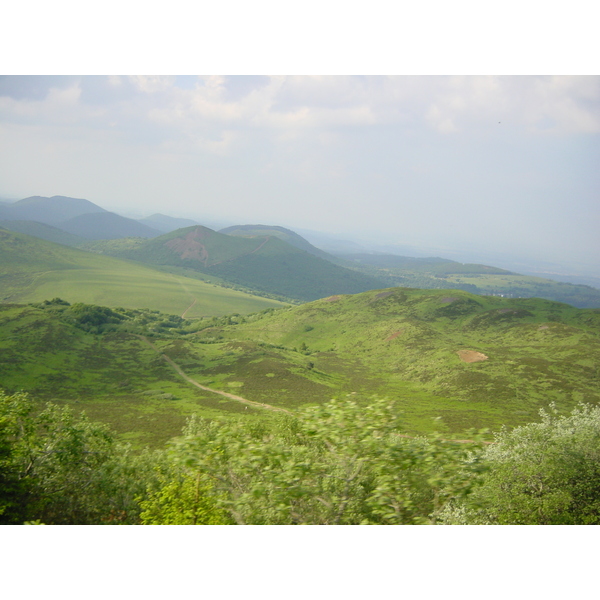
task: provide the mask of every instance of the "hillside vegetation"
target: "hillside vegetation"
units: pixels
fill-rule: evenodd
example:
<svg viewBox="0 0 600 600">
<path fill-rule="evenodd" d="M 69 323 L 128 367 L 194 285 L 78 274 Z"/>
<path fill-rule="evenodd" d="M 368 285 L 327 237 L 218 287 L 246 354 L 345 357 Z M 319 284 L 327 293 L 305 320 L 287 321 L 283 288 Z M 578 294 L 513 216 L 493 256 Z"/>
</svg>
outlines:
<svg viewBox="0 0 600 600">
<path fill-rule="evenodd" d="M 209 413 L 223 401 L 247 414 L 280 410 L 291 411 L 347 395 L 393 397 L 409 432 L 430 432 L 439 428 L 458 433 L 474 428 L 521 425 L 534 419 L 539 409 L 554 401 L 560 410 L 569 410 L 580 402 L 596 404 L 600 401 L 600 311 L 576 309 L 567 305 L 534 299 L 516 300 L 476 296 L 460 291 L 428 291 L 409 289 L 389 289 L 348 296 L 334 296 L 296 307 L 194 321 L 147 311 L 114 310 L 51 302 L 32 307 L 7 306 L 0 332 L 5 360 L 3 384 L 9 391 L 26 390 L 49 399 L 70 403 L 77 399 L 94 408 L 94 415 L 114 425 L 113 406 L 124 406 L 122 397 L 116 405 L 109 398 L 125 394 L 131 415 L 144 410 L 149 400 L 142 392 L 156 390 L 159 410 L 181 414 Z M 213 399 L 210 404 L 160 403 L 163 392 L 181 398 Z M 134 419 L 131 432 L 151 436 L 152 423 Z M 152 340 L 151 346 L 140 338 L 140 334 Z"/>
<path fill-rule="evenodd" d="M 600 408 L 582 404 L 569 415 L 542 411 L 542 421 L 500 433 L 487 449 L 478 439 L 460 443 L 437 436 L 415 438 L 405 435 L 392 403 L 375 399 L 360 404 L 350 399 L 330 402 L 269 423 L 223 422 L 192 418 L 167 450 L 132 452 L 130 446 L 118 443 L 111 429 L 69 409 L 49 403 L 40 411 L 26 394 L 6 395 L 0 391 L 0 524 L 246 524 L 265 525 L 315 524 L 326 525 L 349 524 L 600 524 L 598 449 L 600 438 Z"/>
<path fill-rule="evenodd" d="M 381 281 L 331 263 L 301 250 L 273 236 L 242 237 L 222 234 L 200 225 L 178 230 L 142 243 L 128 249 L 117 249 L 105 246 L 104 251 L 113 255 L 154 265 L 166 265 L 184 268 L 216 276 L 226 281 L 252 289 L 303 301 L 312 300 L 336 293 L 354 293 L 381 287 Z"/>
<path fill-rule="evenodd" d="M 477 264 L 465 264 L 441 258 L 415 258 L 381 254 L 353 254 L 344 256 L 348 266 L 352 265 L 361 272 L 376 276 L 391 285 L 429 289 L 459 289 L 482 295 L 492 295 L 511 298 L 540 298 L 567 303 L 580 308 L 600 308 L 600 290 L 589 286 L 558 282 L 538 277 L 524 275 L 489 266 Z"/>
<path fill-rule="evenodd" d="M 320 383 L 326 383 L 345 392 L 392 394 L 397 397 L 413 427 L 427 429 L 427 418 L 441 416 L 452 430 L 519 423 L 532 418 L 548 401 L 556 401 L 561 408 L 570 408 L 580 401 L 595 402 L 600 401 L 600 311 L 576 309 L 568 305 L 537 299 L 507 299 L 477 296 L 457 290 L 430 291 L 397 288 L 348 296 L 336 296 L 266 315 L 239 325 L 204 330 L 197 337 L 205 336 L 239 352 L 238 358 L 229 367 L 230 377 L 243 383 L 242 389 L 250 394 L 260 376 L 260 363 L 274 373 L 281 372 L 274 366 L 286 356 L 304 357 L 304 377 Z"/>
<path fill-rule="evenodd" d="M 192 321 L 156 311 L 105 307 L 54 299 L 31 305 L 0 304 L 0 523 L 105 524 L 591 524 L 600 523 L 598 451 L 600 436 L 600 312 L 537 299 L 515 300 L 476 296 L 465 292 L 393 288 L 352 295 L 337 295 L 295 307 Z M 500 429 L 494 437 L 471 427 Z"/>
<path fill-rule="evenodd" d="M 159 271 L 148 266 L 63 246 L 0 228 L 0 302 L 24 303 L 41 301 L 59 296 L 71 302 L 83 302 L 108 306 L 134 308 L 143 307 L 179 315 L 185 313 L 189 318 L 236 313 L 248 313 L 270 307 L 282 306 L 280 302 L 217 286 L 179 274 L 172 274 Z"/>
</svg>

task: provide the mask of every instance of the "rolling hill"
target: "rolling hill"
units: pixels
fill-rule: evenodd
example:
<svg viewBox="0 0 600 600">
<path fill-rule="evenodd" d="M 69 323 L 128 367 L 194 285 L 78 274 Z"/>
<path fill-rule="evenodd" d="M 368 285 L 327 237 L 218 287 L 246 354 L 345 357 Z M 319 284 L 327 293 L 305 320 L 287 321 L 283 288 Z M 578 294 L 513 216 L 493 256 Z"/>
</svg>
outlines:
<svg viewBox="0 0 600 600">
<path fill-rule="evenodd" d="M 46 197 L 34 196 L 0 207 L 0 219 L 7 220 L 35 221 L 56 226 L 62 222 L 84 214 L 107 212 L 103 208 L 87 200 L 60 196 Z"/>
<path fill-rule="evenodd" d="M 600 308 L 600 290 L 586 285 L 576 285 L 517 273 L 489 266 L 477 264 L 465 264 L 437 257 L 427 258 L 416 258 L 385 254 L 361 254 L 343 255 L 360 272 L 376 276 L 385 281 L 387 285 L 391 285 L 429 289 L 460 289 L 477 294 L 498 296 L 512 298 L 540 298 L 560 302 L 565 302 L 580 308 Z"/>
<path fill-rule="evenodd" d="M 255 237 L 274 236 L 301 250 L 318 257 L 336 263 L 340 262 L 338 258 L 314 246 L 304 238 L 293 231 L 279 226 L 251 225 L 239 225 L 221 229 L 219 233 L 244 237 Z"/>
<path fill-rule="evenodd" d="M 79 215 L 68 220 L 60 222 L 58 225 L 62 230 L 89 240 L 115 239 L 131 237 L 136 237 L 151 238 L 161 235 L 161 232 L 135 220 L 124 217 L 111 212 L 97 212 Z"/>
<path fill-rule="evenodd" d="M 142 243 L 131 249 L 111 250 L 107 244 L 105 251 L 120 257 L 155 265 L 167 265 L 184 268 L 217 276 L 226 281 L 249 288 L 303 301 L 315 299 L 336 293 L 353 293 L 381 287 L 381 281 L 339 266 L 305 252 L 273 236 L 242 237 L 223 234 L 201 226 L 196 226 L 178 230 Z"/>
<path fill-rule="evenodd" d="M 166 273 L 147 266 L 60 245 L 22 234 L 0 229 L 0 302 L 19 303 L 38 302 L 55 297 L 60 297 L 72 302 L 83 302 L 114 307 L 148 308 L 174 314 L 186 314 L 189 318 L 237 313 L 247 313 L 282 305 L 276 301 L 225 288 L 179 274 Z"/>
<path fill-rule="evenodd" d="M 202 261 L 183 259 L 187 268 L 226 280 L 232 285 L 279 297 L 305 301 L 336 293 L 354 293 L 383 286 L 419 287 L 425 289 L 461 289 L 472 293 L 508 297 L 537 297 L 571 304 L 583 308 L 600 308 L 600 290 L 575 277 L 571 284 L 566 276 L 564 282 L 511 272 L 486 265 L 464 264 L 441 258 L 416 258 L 385 254 L 354 253 L 334 256 L 314 246 L 298 234 L 283 227 L 260 225 L 242 225 L 226 228 L 219 233 L 247 239 L 251 244 L 229 244 L 211 239 L 213 263 L 202 266 Z M 58 196 L 48 197 L 34 196 L 17 202 L 0 204 L 0 226 L 54 242 L 125 257 L 121 252 L 130 252 L 130 258 L 156 265 L 182 267 L 182 256 L 168 256 L 161 250 L 160 256 L 144 257 L 143 248 L 128 238 L 152 238 L 184 226 L 196 226 L 192 220 L 175 218 L 159 214 L 140 220 L 129 219 L 108 211 L 87 200 Z M 305 259 L 290 252 L 287 245 L 345 269 L 335 271 L 313 262 L 309 267 Z M 267 237 L 276 238 L 285 245 L 270 244 L 264 249 L 251 246 L 253 238 L 260 245 Z M 96 244 L 99 240 L 124 240 L 120 246 Z M 156 255 L 156 248 L 150 248 L 150 255 Z"/>
<path fill-rule="evenodd" d="M 395 400 L 408 432 L 423 433 L 438 430 L 463 434 L 470 428 L 514 426 L 536 420 L 539 409 L 553 402 L 559 411 L 568 411 L 581 402 L 600 403 L 600 312 L 537 299 L 517 300 L 478 296 L 457 290 L 423 290 L 394 288 L 330 297 L 305 304 L 241 316 L 216 317 L 195 322 L 146 310 L 96 307 L 45 301 L 35 306 L 0 305 L 0 384 L 9 391 L 25 389 L 39 397 L 81 406 L 94 417 L 117 426 L 122 433 L 156 443 L 178 433 L 184 414 L 196 413 L 203 416 L 232 415 L 267 418 L 273 409 L 292 411 L 350 395 L 358 402 L 367 402 L 375 395 Z"/>
<path fill-rule="evenodd" d="M 180 433 L 187 417 L 199 413 L 206 417 L 253 416 L 260 413 L 239 403 L 190 385 L 159 356 L 151 344 L 129 329 L 146 335 L 169 338 L 171 332 L 190 324 L 182 319 L 146 310 L 109 309 L 77 304 L 70 306 L 61 301 L 29 306 L 0 304 L 0 389 L 9 393 L 25 390 L 40 403 L 47 401 L 70 405 L 78 411 L 84 410 L 90 417 L 106 422 L 126 440 L 143 445 L 158 446 Z M 98 317 L 109 322 L 107 330 L 100 334 L 90 331 L 90 322 L 97 322 Z"/>
<path fill-rule="evenodd" d="M 212 374 L 228 372 L 229 380 L 239 381 L 242 391 L 257 399 L 268 372 L 283 377 L 285 361 L 291 361 L 287 370 L 319 384 L 337 387 L 338 392 L 385 395 L 399 399 L 414 429 L 428 428 L 427 419 L 441 415 L 454 432 L 471 427 L 496 427 L 502 424 L 513 425 L 534 419 L 538 409 L 553 401 L 562 409 L 570 409 L 579 402 L 600 402 L 600 310 L 578 309 L 565 304 L 536 299 L 508 299 L 478 296 L 458 290 L 423 290 L 395 288 L 345 296 L 335 296 L 265 315 L 242 324 L 208 329 L 195 337 L 221 338 L 223 346 L 239 352 L 227 368 Z M 288 392 L 278 395 L 273 389 L 271 403 L 294 395 L 289 382 L 283 385 Z"/>
</svg>

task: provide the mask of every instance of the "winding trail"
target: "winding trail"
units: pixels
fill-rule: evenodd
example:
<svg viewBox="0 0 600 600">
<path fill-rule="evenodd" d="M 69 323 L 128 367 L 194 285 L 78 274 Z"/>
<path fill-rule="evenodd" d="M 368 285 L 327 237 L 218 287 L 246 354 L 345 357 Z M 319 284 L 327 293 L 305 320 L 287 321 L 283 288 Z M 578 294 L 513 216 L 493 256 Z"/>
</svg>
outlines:
<svg viewBox="0 0 600 600">
<path fill-rule="evenodd" d="M 137 335 L 137 337 L 142 340 L 161 356 L 181 377 L 189 383 L 203 390 L 223 396 L 229 399 L 243 403 L 253 407 L 290 414 L 294 414 L 288 410 L 270 405 L 249 400 L 237 395 L 208 387 L 201 384 L 187 375 L 181 368 L 181 367 L 165 354 L 163 353 L 151 342 L 145 336 Z"/>
<path fill-rule="evenodd" d="M 249 400 L 237 395 L 204 386 L 186 374 L 181 367 L 159 349 L 149 340 L 145 336 L 134 334 L 152 348 L 156 352 L 186 381 L 202 390 L 223 396 L 229 399 L 257 408 L 294 415 L 291 411 L 270 405 Z M 458 443 L 474 443 L 475 440 L 442 439 L 442 441 Z M 413 439 L 417 437 L 399 433 L 399 437 Z M 481 441 L 486 445 L 495 443 L 490 441 Z"/>
<path fill-rule="evenodd" d="M 182 313 L 181 318 L 185 318 L 185 316 L 190 309 L 196 304 L 197 300 L 198 299 L 194 299 L 193 301 L 187 309 Z"/>
</svg>

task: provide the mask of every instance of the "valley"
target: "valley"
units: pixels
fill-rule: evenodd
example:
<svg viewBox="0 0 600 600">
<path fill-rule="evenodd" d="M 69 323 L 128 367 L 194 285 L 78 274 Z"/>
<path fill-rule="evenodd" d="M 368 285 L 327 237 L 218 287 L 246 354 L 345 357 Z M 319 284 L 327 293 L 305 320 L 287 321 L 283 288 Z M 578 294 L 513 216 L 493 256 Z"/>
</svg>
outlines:
<svg viewBox="0 0 600 600">
<path fill-rule="evenodd" d="M 5 392 L 28 391 L 36 398 L 71 405 L 108 424 L 126 438 L 156 447 L 177 434 L 192 413 L 209 418 L 265 418 L 264 406 L 294 412 L 307 406 L 319 406 L 333 398 L 355 397 L 360 404 L 374 396 L 394 398 L 407 431 L 414 434 L 442 431 L 459 435 L 470 429 L 510 427 L 533 421 L 539 410 L 553 403 L 562 410 L 570 410 L 580 402 L 599 403 L 600 313 L 542 300 L 486 298 L 459 291 L 432 291 L 399 288 L 326 298 L 299 306 L 266 310 L 252 314 L 189 320 L 148 310 L 111 309 L 51 300 L 33 306 L 0 305 L 0 378 Z"/>
</svg>

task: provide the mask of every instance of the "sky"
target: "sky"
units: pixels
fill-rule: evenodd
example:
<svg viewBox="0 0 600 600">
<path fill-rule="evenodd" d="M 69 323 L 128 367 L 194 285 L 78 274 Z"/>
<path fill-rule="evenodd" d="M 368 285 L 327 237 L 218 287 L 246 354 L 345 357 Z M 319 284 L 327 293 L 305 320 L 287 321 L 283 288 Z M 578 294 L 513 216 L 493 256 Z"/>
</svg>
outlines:
<svg viewBox="0 0 600 600">
<path fill-rule="evenodd" d="M 600 76 L 219 76 L 0 76 L 0 196 L 6 198 L 61 195 L 84 198 L 122 214 L 143 217 L 156 212 L 226 224 L 259 223 L 327 232 L 354 240 L 356 236 L 419 251 L 476 259 L 502 255 L 559 264 L 568 269 L 594 271 L 600 254 L 600 151 Z"/>
</svg>

